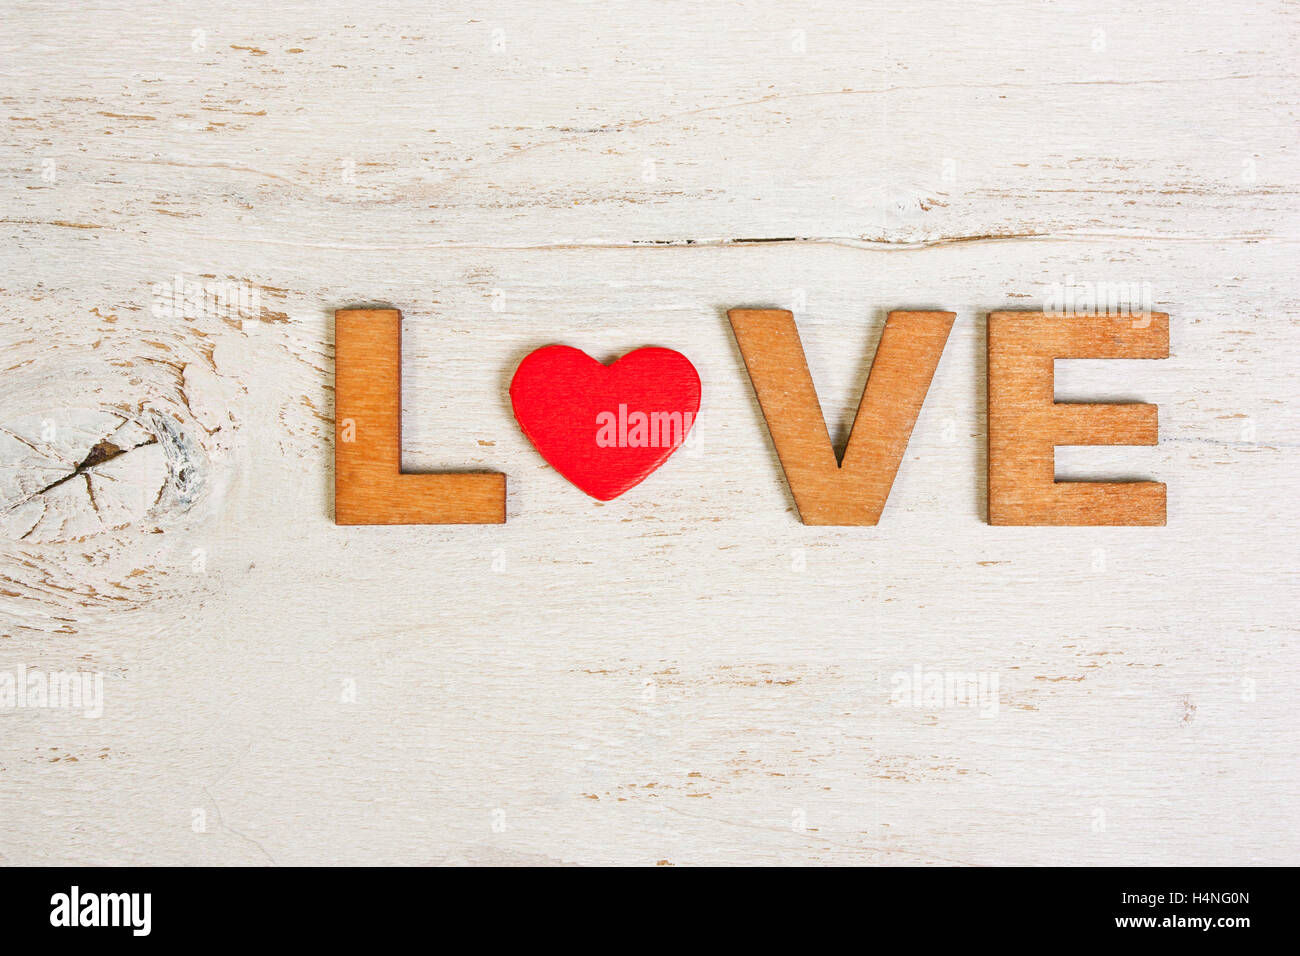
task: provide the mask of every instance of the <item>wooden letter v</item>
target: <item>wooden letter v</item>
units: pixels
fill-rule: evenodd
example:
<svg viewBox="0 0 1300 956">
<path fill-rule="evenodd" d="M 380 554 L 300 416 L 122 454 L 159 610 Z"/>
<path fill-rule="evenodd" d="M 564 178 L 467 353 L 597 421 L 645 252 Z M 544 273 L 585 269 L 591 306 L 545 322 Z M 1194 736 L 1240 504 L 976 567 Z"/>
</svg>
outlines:
<svg viewBox="0 0 1300 956">
<path fill-rule="evenodd" d="M 877 524 L 954 320 L 955 313 L 932 311 L 897 311 L 889 313 L 841 462 L 837 462 L 792 314 L 788 311 L 734 309 L 727 313 L 803 524 L 869 526 Z"/>
</svg>

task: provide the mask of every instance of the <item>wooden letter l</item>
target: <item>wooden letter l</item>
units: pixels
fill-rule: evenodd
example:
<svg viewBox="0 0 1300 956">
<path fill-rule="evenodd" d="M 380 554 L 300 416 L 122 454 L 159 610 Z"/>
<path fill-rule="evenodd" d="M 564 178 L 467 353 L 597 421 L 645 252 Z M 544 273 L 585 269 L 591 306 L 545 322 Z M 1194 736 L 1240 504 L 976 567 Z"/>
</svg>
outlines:
<svg viewBox="0 0 1300 956">
<path fill-rule="evenodd" d="M 335 343 L 335 523 L 342 525 L 406 524 L 488 524 L 505 522 L 506 474 L 493 472 L 465 473 L 406 474 L 401 471 L 400 311 L 387 309 L 336 310 Z"/>
</svg>

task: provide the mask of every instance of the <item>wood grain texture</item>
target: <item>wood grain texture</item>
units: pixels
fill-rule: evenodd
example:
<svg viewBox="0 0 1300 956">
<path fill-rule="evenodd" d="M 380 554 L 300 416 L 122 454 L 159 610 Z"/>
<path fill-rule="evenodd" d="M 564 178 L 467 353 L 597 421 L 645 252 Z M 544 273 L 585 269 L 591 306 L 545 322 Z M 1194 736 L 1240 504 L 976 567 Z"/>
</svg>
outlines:
<svg viewBox="0 0 1300 956">
<path fill-rule="evenodd" d="M 731 310 L 728 315 L 766 423 L 804 525 L 875 526 L 878 522 L 955 318 L 954 312 L 892 312 L 888 315 L 842 458 L 832 446 L 792 313 L 784 310 Z"/>
<path fill-rule="evenodd" d="M 348 309 L 335 312 L 335 370 L 334 517 L 338 525 L 433 524 L 499 524 L 506 520 L 506 475 L 498 473 L 403 474 L 401 466 L 402 424 L 401 393 L 401 315 L 399 310 Z"/>
<path fill-rule="evenodd" d="M 1055 454 L 1057 446 L 1157 445 L 1159 437 L 1157 405 L 1118 403 L 1107 404 L 1061 403 L 1055 402 L 1055 361 L 1059 359 L 1165 359 L 1169 357 L 1169 316 L 1163 313 L 1050 315 L 1030 312 L 998 311 L 988 316 L 988 506 L 991 525 L 1098 526 L 1163 526 L 1166 522 L 1166 485 L 1155 481 L 1055 481 Z"/>
<path fill-rule="evenodd" d="M 1300 856 L 1296 518 L 1299 187 L 1294 4 L 1118 3 L 720 5 L 697 3 L 393 5 L 65 5 L 39 0 L 5 10 L 0 151 L 0 666 L 102 672 L 105 710 L 97 721 L 66 710 L 0 709 L 0 861 L 12 863 L 537 863 L 1291 864 Z M 1167 527 L 990 527 L 987 523 L 987 313 L 1044 307 L 1058 286 L 1142 283 L 1171 322 L 1169 360 L 1056 362 L 1056 400 L 1159 404 L 1160 444 L 1057 449 L 1057 479 L 1154 477 L 1168 485 Z M 845 441 L 888 309 L 903 306 L 957 315 L 877 528 L 802 526 L 725 315 L 736 306 L 791 310 L 834 444 Z M 603 505 L 577 494 L 534 453 L 509 413 L 509 374 L 529 351 L 559 339 L 605 361 L 650 342 L 690 355 L 705 385 L 697 437 L 634 494 Z M 333 522 L 334 310 L 360 306 L 402 310 L 404 468 L 498 470 L 511 476 L 505 526 L 337 527 Z M 997 714 L 894 693 L 917 664 L 929 672 L 998 675 Z M 174 308 L 176 278 L 235 285 L 248 305 Z"/>
</svg>

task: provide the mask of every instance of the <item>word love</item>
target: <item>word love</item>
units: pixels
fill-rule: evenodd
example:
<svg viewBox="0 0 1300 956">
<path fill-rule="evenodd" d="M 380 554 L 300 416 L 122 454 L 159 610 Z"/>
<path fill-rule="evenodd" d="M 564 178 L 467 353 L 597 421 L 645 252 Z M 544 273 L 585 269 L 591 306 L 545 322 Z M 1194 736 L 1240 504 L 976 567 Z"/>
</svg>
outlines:
<svg viewBox="0 0 1300 956">
<path fill-rule="evenodd" d="M 995 525 L 1165 525 L 1166 485 L 1158 482 L 1056 481 L 1054 454 L 1059 445 L 1155 445 L 1159 439 L 1157 405 L 1058 403 L 1053 399 L 1055 359 L 1156 359 L 1169 357 L 1169 316 L 1149 311 L 1138 322 L 1129 316 L 993 311 L 988 319 L 988 522 Z M 727 315 L 802 522 L 811 525 L 877 525 L 956 316 L 942 311 L 897 311 L 889 313 L 842 459 L 836 459 L 791 312 L 735 308 Z M 560 473 L 591 496 L 607 501 L 641 482 L 682 445 L 700 406 L 701 381 L 687 358 L 668 349 L 638 349 L 608 367 L 566 346 L 548 346 L 524 358 L 511 384 L 511 403 L 524 434 Z M 395 310 L 339 310 L 336 314 L 335 518 L 338 524 L 484 524 L 505 522 L 506 475 L 486 472 L 404 474 L 400 462 L 400 313 Z"/>
</svg>

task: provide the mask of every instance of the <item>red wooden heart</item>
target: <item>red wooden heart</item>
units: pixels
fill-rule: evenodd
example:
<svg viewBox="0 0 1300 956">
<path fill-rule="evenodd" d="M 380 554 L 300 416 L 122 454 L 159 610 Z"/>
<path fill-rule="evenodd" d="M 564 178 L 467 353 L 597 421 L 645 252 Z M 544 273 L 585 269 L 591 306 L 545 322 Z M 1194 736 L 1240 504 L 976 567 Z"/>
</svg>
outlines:
<svg viewBox="0 0 1300 956">
<path fill-rule="evenodd" d="M 517 368 L 510 389 L 513 410 L 522 430 L 542 456 L 573 484 L 599 501 L 612 500 L 644 480 L 683 443 L 700 406 L 701 382 L 694 366 L 684 355 L 669 349 L 652 347 L 637 349 L 607 367 L 576 348 L 553 344 L 530 353 Z"/>
</svg>

